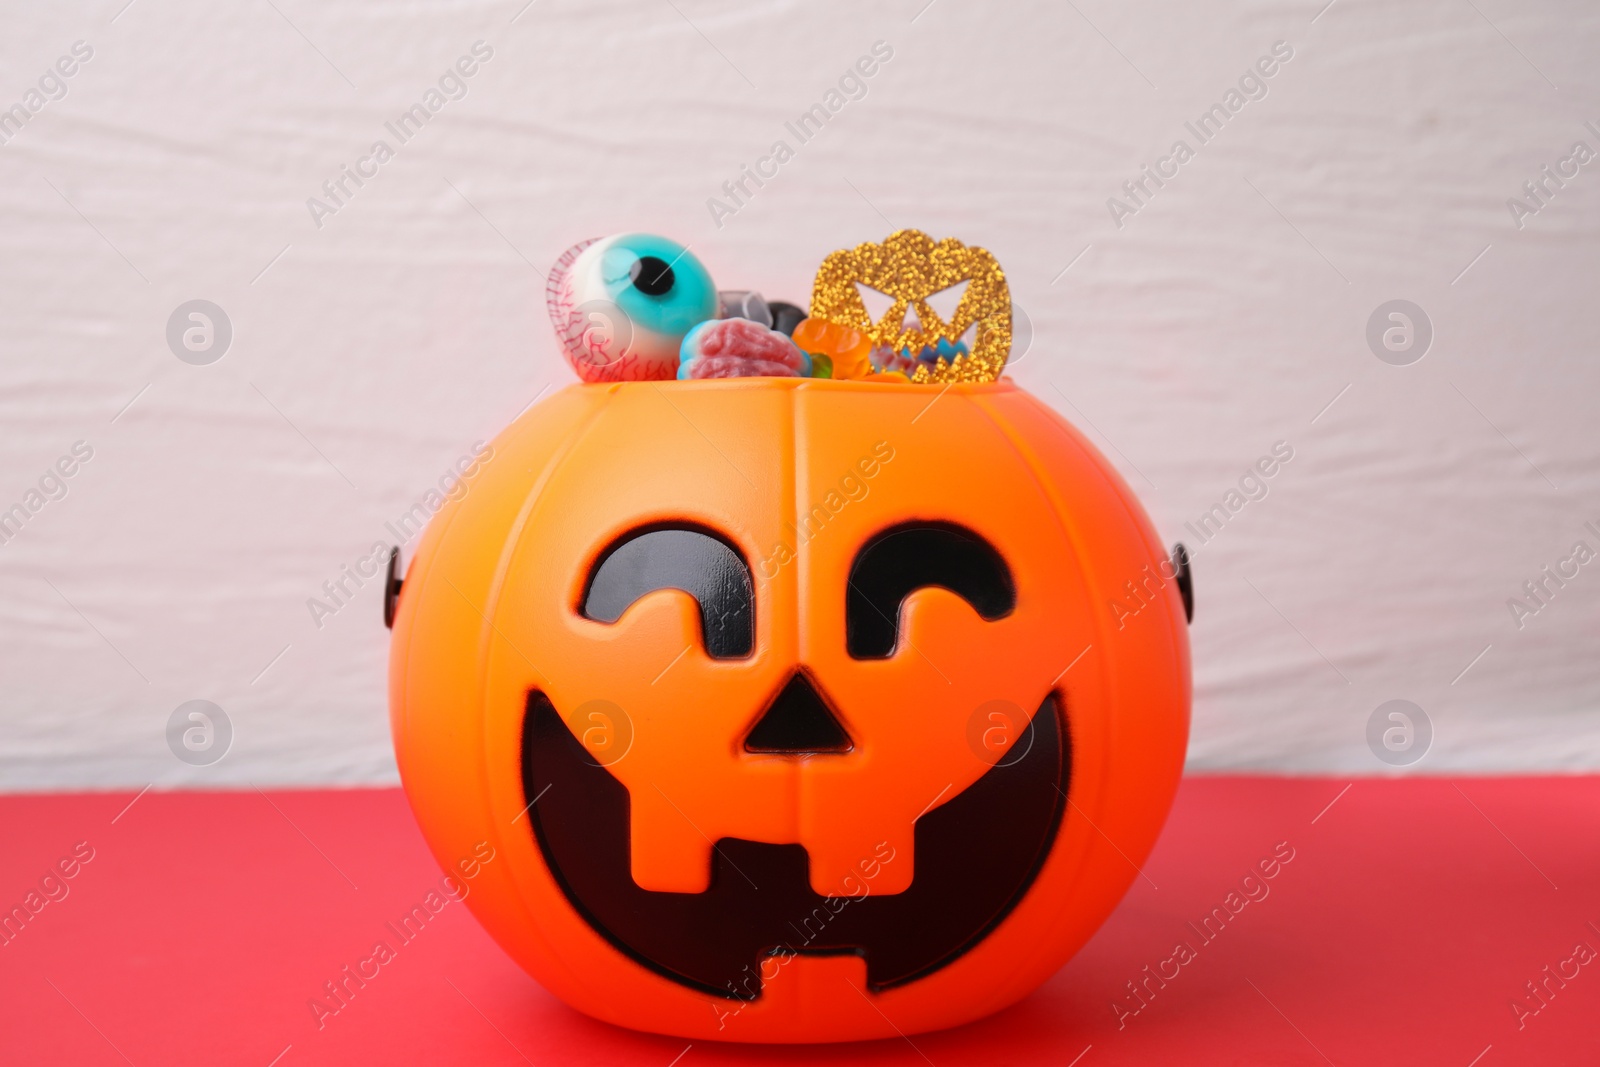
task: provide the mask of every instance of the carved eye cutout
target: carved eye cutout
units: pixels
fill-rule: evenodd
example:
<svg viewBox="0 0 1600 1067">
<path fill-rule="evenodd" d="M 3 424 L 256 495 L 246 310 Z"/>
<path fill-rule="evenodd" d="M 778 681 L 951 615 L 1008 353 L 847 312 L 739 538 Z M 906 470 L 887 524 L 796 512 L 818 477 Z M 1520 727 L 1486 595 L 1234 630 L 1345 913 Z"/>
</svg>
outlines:
<svg viewBox="0 0 1600 1067">
<path fill-rule="evenodd" d="M 907 596 L 917 588 L 940 586 L 962 597 L 986 620 L 992 621 L 1008 615 L 1015 608 L 1015 590 L 1007 564 L 993 546 L 968 528 L 948 523 L 917 523 L 886 530 L 865 545 L 858 553 L 852 565 L 846 595 L 846 635 L 848 652 L 855 659 L 888 658 L 898 646 L 901 607 Z"/>
<path fill-rule="evenodd" d="M 878 323 L 885 318 L 896 303 L 896 297 L 857 281 L 856 287 L 871 323 Z"/>
<path fill-rule="evenodd" d="M 699 528 L 677 527 L 633 531 L 616 540 L 601 556 L 590 575 L 580 610 L 585 618 L 612 624 L 638 599 L 659 589 L 674 588 L 689 593 L 698 602 L 704 646 L 710 657 L 720 659 L 742 658 L 751 654 L 754 639 L 753 580 L 748 564 L 732 546 Z"/>
<path fill-rule="evenodd" d="M 969 283 L 969 279 L 962 279 L 954 284 L 927 296 L 924 301 L 946 324 L 954 322 L 961 302 L 966 293 Z"/>
</svg>

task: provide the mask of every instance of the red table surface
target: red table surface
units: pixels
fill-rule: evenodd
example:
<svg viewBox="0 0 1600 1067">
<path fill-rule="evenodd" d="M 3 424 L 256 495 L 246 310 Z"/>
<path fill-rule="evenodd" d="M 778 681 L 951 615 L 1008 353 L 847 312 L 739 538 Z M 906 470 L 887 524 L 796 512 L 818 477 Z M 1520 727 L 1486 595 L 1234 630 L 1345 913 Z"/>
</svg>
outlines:
<svg viewBox="0 0 1600 1067">
<path fill-rule="evenodd" d="M 503 956 L 463 906 L 453 903 L 321 1027 L 307 1002 L 385 933 L 440 877 L 398 790 L 132 793 L 0 796 L 0 906 L 11 908 L 81 841 L 94 857 L 0 951 L 0 1064 L 640 1064 L 667 1067 L 738 1063 L 1431 1065 L 1600 1064 L 1600 777 L 1341 779 L 1197 777 L 1185 780 L 1169 823 L 1142 876 L 1090 944 L 1036 993 L 1004 1013 L 952 1031 L 846 1046 L 744 1047 L 638 1034 L 587 1019 L 554 999 Z M 1210 943 L 1192 926 L 1284 841 L 1294 855 Z M 1179 971 L 1134 1014 L 1127 986 L 1147 967 Z M 1187 964 L 1163 963 L 1183 940 L 1195 950 Z"/>
</svg>

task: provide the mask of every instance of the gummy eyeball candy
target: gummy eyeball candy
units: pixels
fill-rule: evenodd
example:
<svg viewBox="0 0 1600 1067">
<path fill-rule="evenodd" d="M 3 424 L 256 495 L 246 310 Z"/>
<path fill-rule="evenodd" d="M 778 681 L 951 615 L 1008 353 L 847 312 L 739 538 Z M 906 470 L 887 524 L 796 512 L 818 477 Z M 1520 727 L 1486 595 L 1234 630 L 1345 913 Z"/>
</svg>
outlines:
<svg viewBox="0 0 1600 1067">
<path fill-rule="evenodd" d="M 677 375 L 679 379 L 699 379 L 766 376 L 777 377 L 810 377 L 811 361 L 787 336 L 748 319 L 732 318 L 704 322 L 694 327 L 683 339 Z"/>
<path fill-rule="evenodd" d="M 547 304 L 563 353 L 580 378 L 589 383 L 674 378 L 683 337 L 696 325 L 715 317 L 720 309 L 717 290 L 704 266 L 683 246 L 667 238 L 648 234 L 623 234 L 583 242 L 564 253 L 551 270 L 547 284 Z"/>
</svg>

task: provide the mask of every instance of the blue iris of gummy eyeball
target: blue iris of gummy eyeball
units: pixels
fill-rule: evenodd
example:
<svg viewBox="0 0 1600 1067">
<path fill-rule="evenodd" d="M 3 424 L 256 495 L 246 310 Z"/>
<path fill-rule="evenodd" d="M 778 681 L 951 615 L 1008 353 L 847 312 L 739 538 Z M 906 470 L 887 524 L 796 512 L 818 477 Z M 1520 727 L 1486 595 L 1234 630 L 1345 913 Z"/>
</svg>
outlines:
<svg viewBox="0 0 1600 1067">
<path fill-rule="evenodd" d="M 603 240 L 598 274 L 606 293 L 639 329 L 680 339 L 694 326 L 717 315 L 719 304 L 715 284 L 701 263 L 681 245 L 664 237 L 647 234 L 626 234 Z"/>
</svg>

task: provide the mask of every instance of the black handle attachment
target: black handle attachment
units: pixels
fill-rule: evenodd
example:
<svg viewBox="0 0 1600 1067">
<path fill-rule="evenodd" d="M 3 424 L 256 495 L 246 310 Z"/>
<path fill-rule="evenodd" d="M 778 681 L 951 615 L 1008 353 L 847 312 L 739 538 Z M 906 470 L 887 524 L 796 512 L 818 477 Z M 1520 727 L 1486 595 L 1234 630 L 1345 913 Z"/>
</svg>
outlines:
<svg viewBox="0 0 1600 1067">
<path fill-rule="evenodd" d="M 400 568 L 400 548 L 396 546 L 391 548 L 388 557 L 387 570 L 384 589 L 383 617 L 386 628 L 392 629 L 403 580 Z"/>
<path fill-rule="evenodd" d="M 1185 612 L 1186 622 L 1192 624 L 1194 609 L 1193 579 L 1189 561 L 1189 554 L 1185 546 L 1180 542 L 1174 545 L 1172 552 L 1172 564 L 1175 572 L 1174 577 L 1179 589 Z"/>
</svg>

